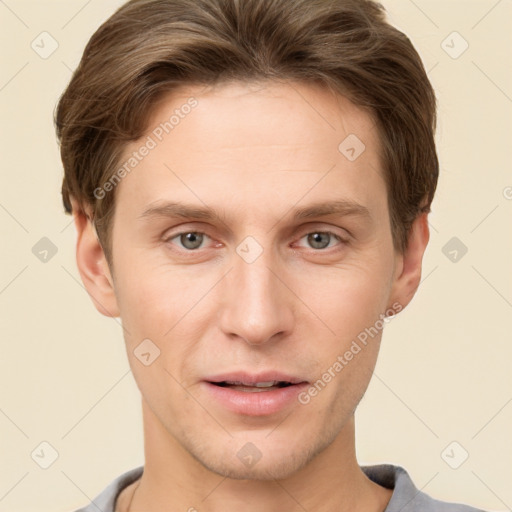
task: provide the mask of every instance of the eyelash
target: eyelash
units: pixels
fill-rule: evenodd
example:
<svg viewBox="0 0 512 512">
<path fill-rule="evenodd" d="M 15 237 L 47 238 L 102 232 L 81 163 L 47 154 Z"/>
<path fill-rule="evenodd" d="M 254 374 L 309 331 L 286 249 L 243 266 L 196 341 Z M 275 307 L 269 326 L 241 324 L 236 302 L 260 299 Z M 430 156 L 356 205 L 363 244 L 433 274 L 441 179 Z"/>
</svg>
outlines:
<svg viewBox="0 0 512 512">
<path fill-rule="evenodd" d="M 309 235 L 314 234 L 327 234 L 334 238 L 338 240 L 339 245 L 343 246 L 347 244 L 348 240 L 335 233 L 331 231 L 325 230 L 314 230 L 306 232 L 298 239 L 301 240 Z M 211 239 L 207 233 L 199 231 L 189 230 L 179 232 L 175 233 L 165 238 L 163 242 L 173 245 L 171 241 L 184 235 L 193 233 L 195 234 L 204 235 Z M 177 250 L 192 254 L 197 253 L 202 250 L 201 248 L 193 249 L 181 248 L 181 247 Z M 322 249 L 317 249 L 311 248 L 310 250 L 316 253 L 328 253 L 334 247 L 327 247 Z"/>
</svg>

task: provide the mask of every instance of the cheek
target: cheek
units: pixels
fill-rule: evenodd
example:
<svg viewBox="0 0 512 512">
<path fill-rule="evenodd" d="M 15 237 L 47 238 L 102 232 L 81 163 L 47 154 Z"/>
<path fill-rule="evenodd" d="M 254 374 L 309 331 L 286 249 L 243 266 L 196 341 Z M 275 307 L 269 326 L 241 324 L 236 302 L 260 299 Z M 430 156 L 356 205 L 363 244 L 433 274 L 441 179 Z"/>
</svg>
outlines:
<svg viewBox="0 0 512 512">
<path fill-rule="evenodd" d="M 360 330 L 374 323 L 381 313 L 385 310 L 390 289 L 390 279 L 391 271 L 388 265 L 384 265 L 378 261 L 371 261 L 367 260 L 327 269 L 318 269 L 314 271 L 310 271 L 307 280 L 301 278 L 297 280 L 297 294 L 336 334 L 344 339 L 357 335 Z"/>
<path fill-rule="evenodd" d="M 201 279 L 192 278 L 189 272 L 185 276 L 182 270 L 165 266 L 155 266 L 140 261 L 128 262 L 120 269 L 116 292 L 122 318 L 125 323 L 145 336 L 150 334 L 160 337 L 167 333 L 179 319 L 183 317 L 186 313 L 200 297 L 202 288 Z M 140 332 L 144 329 L 148 332 Z"/>
<path fill-rule="evenodd" d="M 127 272 L 126 276 L 119 284 L 117 291 L 119 297 L 118 302 L 125 331 L 126 348 L 136 377 L 142 388 L 145 382 L 152 387 L 159 385 L 172 387 L 173 381 L 172 376 L 181 381 L 187 377 L 188 362 L 196 360 L 201 341 L 204 337 L 204 333 L 210 324 L 211 302 L 214 298 L 214 293 L 208 294 L 218 276 L 206 274 L 201 276 L 199 272 L 193 275 L 190 270 L 178 269 L 162 266 L 153 268 L 141 267 L 139 272 Z M 149 339 L 158 347 L 159 355 L 153 366 L 160 368 L 160 373 L 140 367 L 140 363 L 135 359 L 134 352 L 144 339 Z M 147 379 L 155 379 L 153 384 Z"/>
</svg>

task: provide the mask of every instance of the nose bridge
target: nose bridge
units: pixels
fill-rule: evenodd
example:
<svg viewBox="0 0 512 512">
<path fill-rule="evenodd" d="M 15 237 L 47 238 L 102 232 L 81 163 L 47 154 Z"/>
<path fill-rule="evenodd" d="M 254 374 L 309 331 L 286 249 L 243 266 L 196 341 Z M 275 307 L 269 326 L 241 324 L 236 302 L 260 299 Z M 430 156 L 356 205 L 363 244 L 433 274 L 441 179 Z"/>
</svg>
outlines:
<svg viewBox="0 0 512 512">
<path fill-rule="evenodd" d="M 275 274 L 279 266 L 271 248 L 265 248 L 252 237 L 247 237 L 236 249 L 237 254 L 233 254 L 233 269 L 228 275 L 225 284 L 221 326 L 224 332 L 229 335 L 237 335 L 250 344 L 263 344 L 277 334 L 290 330 L 293 323 L 293 317 L 290 300 L 286 295 L 285 288 Z"/>
</svg>

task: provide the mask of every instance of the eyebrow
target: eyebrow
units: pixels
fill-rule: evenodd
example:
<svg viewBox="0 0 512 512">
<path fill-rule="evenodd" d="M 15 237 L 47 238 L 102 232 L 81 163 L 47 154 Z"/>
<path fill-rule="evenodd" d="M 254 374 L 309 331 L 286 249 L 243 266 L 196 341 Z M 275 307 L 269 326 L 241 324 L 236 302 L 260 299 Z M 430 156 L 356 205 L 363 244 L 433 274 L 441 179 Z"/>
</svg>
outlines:
<svg viewBox="0 0 512 512">
<path fill-rule="evenodd" d="M 338 200 L 334 201 L 330 201 L 315 203 L 306 207 L 296 209 L 292 217 L 297 220 L 314 217 L 318 217 L 332 215 L 348 216 L 349 215 L 371 218 L 370 212 L 368 208 L 360 204 L 350 200 Z"/>
<path fill-rule="evenodd" d="M 224 222 L 223 217 L 213 209 L 205 205 L 201 207 L 184 203 L 176 202 L 164 202 L 151 205 L 140 214 L 138 218 L 141 219 L 162 217 L 167 218 L 198 219 L 212 221 L 216 220 Z M 332 215 L 347 216 L 357 216 L 369 219 L 371 218 L 370 212 L 367 207 L 353 201 L 341 199 L 339 200 L 317 202 L 307 206 L 296 208 L 292 215 L 292 220 L 298 220 Z"/>
</svg>

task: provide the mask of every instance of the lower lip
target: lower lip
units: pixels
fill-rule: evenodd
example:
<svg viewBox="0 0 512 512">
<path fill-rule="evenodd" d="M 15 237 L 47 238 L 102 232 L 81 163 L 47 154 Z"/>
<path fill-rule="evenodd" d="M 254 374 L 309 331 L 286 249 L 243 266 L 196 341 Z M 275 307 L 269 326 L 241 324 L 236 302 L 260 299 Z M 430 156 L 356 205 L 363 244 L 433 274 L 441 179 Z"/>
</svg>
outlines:
<svg viewBox="0 0 512 512">
<path fill-rule="evenodd" d="M 247 392 L 235 390 L 229 387 L 224 387 L 213 384 L 209 382 L 203 382 L 205 388 L 210 395 L 219 403 L 227 409 L 233 412 L 249 416 L 264 416 L 276 413 L 284 409 L 294 403 L 298 403 L 297 395 L 309 385 L 305 382 L 267 391 L 255 392 Z"/>
</svg>

